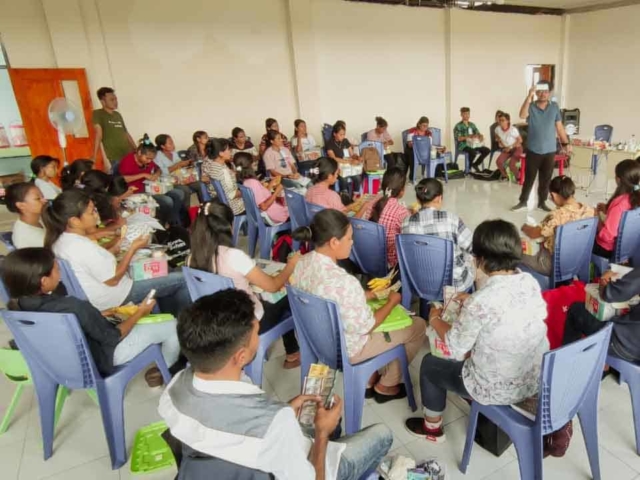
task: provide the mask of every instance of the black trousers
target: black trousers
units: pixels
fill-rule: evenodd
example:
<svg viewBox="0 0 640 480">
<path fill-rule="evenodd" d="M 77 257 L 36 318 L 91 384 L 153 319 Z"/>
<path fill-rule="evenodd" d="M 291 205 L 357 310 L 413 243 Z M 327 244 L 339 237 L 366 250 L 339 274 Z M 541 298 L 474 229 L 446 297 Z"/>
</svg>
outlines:
<svg viewBox="0 0 640 480">
<path fill-rule="evenodd" d="M 482 164 L 482 163 L 491 152 L 489 148 L 483 146 L 476 148 L 472 148 L 467 146 L 462 150 L 469 154 L 469 159 L 470 166 L 477 166 Z"/>
<path fill-rule="evenodd" d="M 281 323 L 286 314 L 290 311 L 290 307 L 288 298 L 286 296 L 274 304 L 266 301 L 261 301 L 264 309 L 264 315 L 260 321 L 259 334 L 267 332 L 280 323 Z M 283 341 L 286 354 L 290 355 L 299 352 L 299 346 L 293 330 L 283 336 Z"/>
<path fill-rule="evenodd" d="M 350 192 L 351 197 L 355 192 L 359 192 L 362 182 L 362 175 L 353 175 L 355 176 L 345 177 L 339 176 L 338 178 L 340 190 L 342 192 Z M 349 183 L 348 179 L 350 179 L 352 184 L 352 191 L 349 187 Z"/>
<path fill-rule="evenodd" d="M 599 244 L 596 241 L 593 248 L 592 253 L 598 256 L 603 257 L 609 259 L 612 257 L 613 252 L 604 248 Z"/>
<path fill-rule="evenodd" d="M 540 205 L 545 202 L 549 194 L 549 186 L 553 173 L 555 161 L 555 152 L 544 154 L 538 154 L 527 150 L 526 159 L 525 178 L 519 201 L 525 203 L 527 202 L 537 175 L 539 174 L 538 195 L 538 201 Z"/>
</svg>

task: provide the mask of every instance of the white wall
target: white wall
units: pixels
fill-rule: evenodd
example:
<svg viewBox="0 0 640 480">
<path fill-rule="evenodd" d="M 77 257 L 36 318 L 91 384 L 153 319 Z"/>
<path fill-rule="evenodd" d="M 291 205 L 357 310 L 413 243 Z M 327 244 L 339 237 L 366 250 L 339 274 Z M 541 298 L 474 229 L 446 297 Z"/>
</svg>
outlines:
<svg viewBox="0 0 640 480">
<path fill-rule="evenodd" d="M 556 79 L 561 64 L 562 28 L 562 17 L 519 15 L 485 12 L 471 12 L 458 9 L 452 9 L 452 66 L 451 83 L 452 93 L 451 110 L 452 126 L 460 120 L 459 109 L 464 106 L 471 108 L 472 120 L 486 136 L 489 131 L 489 126 L 493 123 L 496 110 L 502 110 L 510 114 L 513 122 L 517 122 L 520 107 L 527 93 L 525 69 L 528 64 L 556 64 Z"/>
<path fill-rule="evenodd" d="M 581 136 L 588 139 L 592 134 L 596 124 L 609 124 L 614 127 L 613 136 L 614 141 L 627 141 L 633 133 L 640 138 L 640 122 L 637 117 L 640 110 L 640 96 L 637 91 L 640 80 L 640 41 L 637 30 L 640 23 L 640 5 L 626 7 L 587 13 L 571 15 L 568 48 L 568 66 L 566 92 L 566 108 L 580 108 L 581 118 Z"/>
</svg>

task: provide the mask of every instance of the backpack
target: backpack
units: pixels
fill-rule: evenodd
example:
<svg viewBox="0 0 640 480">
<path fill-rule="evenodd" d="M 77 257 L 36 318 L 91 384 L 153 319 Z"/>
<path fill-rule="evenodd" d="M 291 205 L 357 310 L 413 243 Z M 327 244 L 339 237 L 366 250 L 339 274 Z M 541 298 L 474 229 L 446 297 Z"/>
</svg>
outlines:
<svg viewBox="0 0 640 480">
<path fill-rule="evenodd" d="M 464 179 L 465 175 L 463 171 L 461 171 L 456 163 L 450 163 L 452 162 L 446 164 L 448 178 L 449 180 L 456 179 Z M 440 178 L 444 178 L 444 168 L 442 164 L 436 165 L 435 176 Z"/>
<path fill-rule="evenodd" d="M 361 151 L 362 162 L 363 160 L 364 171 L 370 172 L 382 170 L 382 162 L 377 149 L 373 147 L 366 147 Z"/>
<path fill-rule="evenodd" d="M 547 316 L 546 320 L 547 330 L 547 335 L 551 349 L 559 348 L 562 344 L 565 323 L 568 309 L 574 303 L 584 303 L 586 295 L 584 282 L 574 281 L 569 285 L 560 287 L 543 292 L 542 296 L 547 305 Z"/>
<path fill-rule="evenodd" d="M 159 230 L 154 233 L 154 239 L 156 243 L 167 246 L 167 253 L 169 266 L 172 268 L 176 268 L 185 264 L 186 260 L 190 253 L 190 238 L 188 229 L 178 226 L 173 226 L 163 231 Z"/>
</svg>

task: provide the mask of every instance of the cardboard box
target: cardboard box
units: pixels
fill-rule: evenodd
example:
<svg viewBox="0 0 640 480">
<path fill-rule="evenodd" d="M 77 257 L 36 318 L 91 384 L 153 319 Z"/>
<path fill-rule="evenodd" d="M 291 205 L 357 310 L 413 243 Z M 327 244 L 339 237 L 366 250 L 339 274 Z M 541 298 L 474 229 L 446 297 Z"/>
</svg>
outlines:
<svg viewBox="0 0 640 480">
<path fill-rule="evenodd" d="M 595 283 L 586 285 L 585 290 L 586 292 L 585 305 L 588 312 L 601 321 L 609 321 L 612 317 L 625 314 L 629 309 L 629 303 L 607 303 L 602 300 L 599 293 L 599 285 Z"/>
<path fill-rule="evenodd" d="M 451 353 L 445 341 L 442 340 L 434 329 L 428 325 L 426 333 L 428 337 L 430 346 L 430 353 L 436 357 L 451 360 L 453 360 Z"/>
<path fill-rule="evenodd" d="M 170 178 L 161 177 L 158 181 L 151 181 L 147 180 L 144 182 L 145 186 L 145 193 L 152 195 L 164 194 L 173 189 L 173 180 Z"/>
<path fill-rule="evenodd" d="M 523 253 L 528 255 L 535 256 L 539 252 L 541 244 L 534 240 L 530 239 L 526 237 L 521 238 L 522 249 Z"/>
<path fill-rule="evenodd" d="M 134 257 L 129 267 L 129 276 L 135 281 L 163 277 L 168 275 L 168 259 L 166 255 L 162 255 L 161 257 L 152 257 L 148 256 L 138 257 Z"/>
</svg>

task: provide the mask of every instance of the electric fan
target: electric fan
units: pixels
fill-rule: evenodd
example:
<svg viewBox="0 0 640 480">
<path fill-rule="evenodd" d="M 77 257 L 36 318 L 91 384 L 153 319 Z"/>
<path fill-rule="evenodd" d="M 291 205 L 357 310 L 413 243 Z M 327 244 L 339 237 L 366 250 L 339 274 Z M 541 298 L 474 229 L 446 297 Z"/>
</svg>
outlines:
<svg viewBox="0 0 640 480">
<path fill-rule="evenodd" d="M 74 134 L 81 125 L 83 118 L 82 114 L 76 106 L 65 98 L 56 98 L 49 103 L 48 112 L 49 119 L 52 125 L 57 131 L 59 144 L 63 152 L 64 161 L 64 165 L 67 165 L 66 151 L 67 143 L 66 134 Z"/>
</svg>

